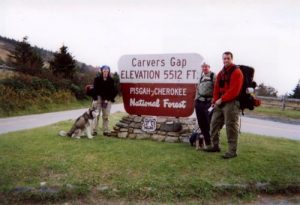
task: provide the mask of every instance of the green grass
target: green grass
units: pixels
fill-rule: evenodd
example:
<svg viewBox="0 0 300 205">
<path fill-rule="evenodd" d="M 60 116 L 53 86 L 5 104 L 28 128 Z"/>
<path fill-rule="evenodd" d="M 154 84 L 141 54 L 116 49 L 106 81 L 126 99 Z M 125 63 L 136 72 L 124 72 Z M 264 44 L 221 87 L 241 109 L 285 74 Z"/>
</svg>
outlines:
<svg viewBox="0 0 300 205">
<path fill-rule="evenodd" d="M 221 153 L 211 153 L 197 152 L 187 144 L 176 144 L 150 141 L 146 140 L 132 140 L 112 138 L 99 136 L 92 140 L 85 139 L 77 140 L 57 136 L 58 130 L 67 130 L 71 125 L 72 121 L 65 121 L 50 126 L 0 135 L 0 192 L 4 193 L 17 186 L 29 186 L 38 187 L 40 182 L 46 181 L 49 186 L 62 186 L 68 184 L 73 184 L 82 187 L 84 193 L 88 195 L 92 194 L 96 197 L 113 198 L 132 200 L 177 201 L 193 199 L 202 200 L 210 200 L 229 194 L 224 190 L 217 189 L 215 185 L 219 183 L 238 184 L 254 184 L 258 182 L 270 183 L 269 193 L 281 191 L 290 186 L 300 184 L 300 142 L 286 139 L 278 139 L 247 134 L 242 134 L 239 139 L 239 157 L 229 160 L 220 159 L 221 154 L 225 152 L 227 147 L 226 138 L 222 132 Z M 238 189 L 230 191 L 231 196 L 246 197 L 257 192 L 253 190 L 243 191 Z M 124 113 L 118 113 L 112 116 L 111 127 Z M 109 186 L 106 191 L 96 191 L 96 186 Z"/>
<path fill-rule="evenodd" d="M 275 117 L 287 119 L 300 119 L 300 111 L 294 110 L 282 110 L 279 108 L 274 108 L 258 107 L 257 109 L 256 107 L 254 111 L 246 111 L 246 113 L 257 115 L 259 115 Z"/>
<path fill-rule="evenodd" d="M 0 113 L 0 117 L 9 117 L 27 115 L 32 114 L 36 114 L 50 112 L 62 111 L 67 110 L 83 108 L 87 107 L 91 105 L 91 100 L 77 100 L 75 101 L 70 103 L 60 104 L 52 103 L 46 104 L 42 106 L 32 106 L 28 107 L 24 110 L 17 111 L 13 112 L 10 112 L 10 114 L 4 113 Z"/>
<path fill-rule="evenodd" d="M 8 115 L 7 113 L 1 113 L 0 111 L 0 118 L 3 117 L 7 117 L 20 116 L 24 115 L 37 114 L 51 112 L 63 111 L 68 110 L 84 108 L 90 107 L 92 103 L 92 99 L 88 99 L 90 100 L 77 100 L 73 102 L 69 103 L 62 104 L 58 104 L 52 103 L 46 104 L 42 106 L 34 106 L 28 107 L 24 110 L 12 112 Z M 121 103 L 122 101 L 122 97 L 117 96 L 115 104 L 116 103 Z"/>
</svg>

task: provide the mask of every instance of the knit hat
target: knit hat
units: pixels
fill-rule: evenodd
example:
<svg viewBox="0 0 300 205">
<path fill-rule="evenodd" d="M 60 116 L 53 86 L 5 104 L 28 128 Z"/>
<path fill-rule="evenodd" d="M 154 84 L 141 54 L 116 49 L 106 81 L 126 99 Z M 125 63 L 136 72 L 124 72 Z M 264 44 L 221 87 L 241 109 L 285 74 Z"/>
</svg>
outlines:
<svg viewBox="0 0 300 205">
<path fill-rule="evenodd" d="M 108 69 L 106 70 L 110 71 L 110 67 L 106 65 L 104 65 L 100 68 L 102 72 L 104 69 Z"/>
</svg>

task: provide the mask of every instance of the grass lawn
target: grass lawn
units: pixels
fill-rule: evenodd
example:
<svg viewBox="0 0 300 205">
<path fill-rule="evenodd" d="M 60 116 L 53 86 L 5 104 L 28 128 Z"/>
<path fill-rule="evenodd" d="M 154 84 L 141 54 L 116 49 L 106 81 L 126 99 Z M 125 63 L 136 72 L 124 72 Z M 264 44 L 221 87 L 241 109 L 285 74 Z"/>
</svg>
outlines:
<svg viewBox="0 0 300 205">
<path fill-rule="evenodd" d="M 77 140 L 57 136 L 58 130 L 67 130 L 71 125 L 72 121 L 65 121 L 50 126 L 0 135 L 0 193 L 9 195 L 9 190 L 18 186 L 26 186 L 39 187 L 40 182 L 47 182 L 47 186 L 65 186 L 69 184 L 75 185 L 80 188 L 77 194 L 82 194 L 86 196 L 94 195 L 94 197 L 133 200 L 149 200 L 158 202 L 181 201 L 193 199 L 202 200 L 216 200 L 223 196 L 242 198 L 248 198 L 257 193 L 255 189 L 245 190 L 241 188 L 236 188 L 231 190 L 223 189 L 221 185 L 254 185 L 258 183 L 268 183 L 267 193 L 289 192 L 288 188 L 300 184 L 300 141 L 263 137 L 250 134 L 242 134 L 239 139 L 239 157 L 229 160 L 220 159 L 221 154 L 225 152 L 227 147 L 226 138 L 222 132 L 221 153 L 212 153 L 197 152 L 187 144 L 176 144 L 150 141 L 146 140 L 134 140 L 111 138 L 99 136 L 92 140 L 85 139 Z M 124 113 L 117 113 L 112 116 L 111 127 Z"/>
<path fill-rule="evenodd" d="M 62 111 L 75 109 L 86 108 L 90 106 L 91 106 L 92 100 L 93 99 L 89 99 L 87 100 L 77 100 L 73 102 L 69 103 L 61 104 L 54 104 L 56 103 L 47 104 L 41 107 L 42 106 L 31 106 L 24 110 L 12 112 L 14 114 L 10 114 L 8 115 L 5 113 L 0 113 L 0 118 L 3 117 L 9 117 L 26 115 L 43 113 L 52 112 Z M 116 102 L 114 103 L 122 103 L 122 97 L 118 96 L 115 100 Z"/>
<path fill-rule="evenodd" d="M 63 104 L 59 104 L 53 103 L 47 104 L 41 107 L 42 106 L 31 106 L 24 110 L 16 111 L 10 113 L 12 114 L 7 115 L 7 113 L 0 113 L 0 117 L 9 117 L 26 115 L 43 113 L 50 112 L 62 111 L 67 110 L 84 108 L 90 106 L 91 104 L 91 100 L 76 100 L 76 101 L 69 103 Z"/>
<path fill-rule="evenodd" d="M 272 108 L 260 107 L 256 107 L 254 111 L 250 111 L 246 110 L 246 113 L 257 115 L 269 116 L 273 117 L 277 117 L 287 119 L 299 119 L 300 121 L 300 111 L 294 110 L 284 110 L 284 111 L 279 108 Z"/>
</svg>

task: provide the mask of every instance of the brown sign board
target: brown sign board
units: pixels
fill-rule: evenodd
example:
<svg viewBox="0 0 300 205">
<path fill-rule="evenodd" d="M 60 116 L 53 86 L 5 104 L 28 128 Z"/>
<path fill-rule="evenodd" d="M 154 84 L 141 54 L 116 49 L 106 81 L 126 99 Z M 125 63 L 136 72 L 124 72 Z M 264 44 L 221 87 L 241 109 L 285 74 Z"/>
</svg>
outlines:
<svg viewBox="0 0 300 205">
<path fill-rule="evenodd" d="M 121 57 L 118 63 L 121 87 L 124 105 L 126 112 L 130 114 L 140 115 L 163 116 L 186 117 L 190 116 L 193 112 L 194 108 L 194 101 L 196 90 L 196 85 L 199 81 L 201 69 L 200 69 L 203 59 L 199 54 L 191 53 L 184 53 L 182 54 L 162 54 L 140 55 L 125 55 Z"/>
</svg>

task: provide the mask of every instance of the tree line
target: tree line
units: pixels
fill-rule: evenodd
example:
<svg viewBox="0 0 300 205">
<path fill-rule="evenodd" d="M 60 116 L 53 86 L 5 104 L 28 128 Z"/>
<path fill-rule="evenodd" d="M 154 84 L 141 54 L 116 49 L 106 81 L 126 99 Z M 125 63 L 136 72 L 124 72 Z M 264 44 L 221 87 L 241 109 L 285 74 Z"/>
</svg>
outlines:
<svg viewBox="0 0 300 205">
<path fill-rule="evenodd" d="M 262 83 L 257 86 L 256 91 L 255 91 L 257 96 L 277 97 L 278 97 L 278 92 L 274 87 L 266 85 L 263 83 Z M 300 79 L 298 83 L 295 87 L 290 94 L 287 95 L 288 98 L 293 98 L 300 99 Z"/>
<path fill-rule="evenodd" d="M 71 90 L 79 100 L 87 97 L 84 92 L 84 88 L 87 84 L 91 84 L 97 72 L 97 69 L 91 66 L 86 65 L 85 63 L 81 63 L 75 60 L 74 56 L 68 51 L 68 47 L 66 45 L 62 45 L 57 52 L 52 52 L 41 49 L 31 46 L 28 41 L 28 37 L 24 36 L 22 41 L 16 43 L 15 48 L 11 52 L 9 56 L 7 64 L 13 67 L 18 71 L 22 73 L 47 79 L 56 84 L 56 87 Z M 117 87 L 119 88 L 119 76 L 116 71 L 112 76 L 115 81 Z M 59 83 L 64 82 L 66 83 Z M 120 94 L 120 88 L 119 91 Z"/>
<path fill-rule="evenodd" d="M 2 59 L 0 63 L 14 68 L 16 72 L 9 71 L 1 72 L 0 81 L 0 116 L 8 116 L 19 111 L 29 110 L 34 109 L 39 110 L 43 110 L 51 104 L 54 106 L 57 104 L 66 104 L 76 102 L 76 100 L 84 100 L 90 98 L 86 95 L 85 88 L 87 84 L 92 84 L 97 74 L 97 69 L 88 65 L 76 61 L 74 57 L 68 50 L 67 46 L 63 45 L 55 52 L 51 52 L 31 46 L 26 36 L 19 42 L 9 39 L 5 40 L 6 47 L 10 47 L 9 49 L 10 53 L 8 57 L 4 62 Z M 119 77 L 117 73 L 112 75 L 118 88 L 119 86 Z"/>
</svg>

